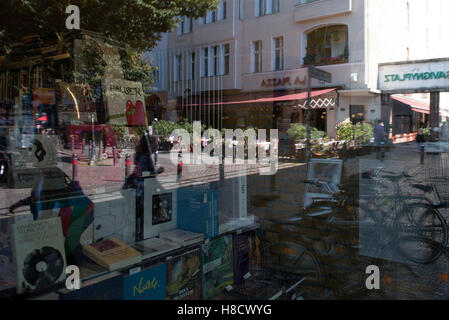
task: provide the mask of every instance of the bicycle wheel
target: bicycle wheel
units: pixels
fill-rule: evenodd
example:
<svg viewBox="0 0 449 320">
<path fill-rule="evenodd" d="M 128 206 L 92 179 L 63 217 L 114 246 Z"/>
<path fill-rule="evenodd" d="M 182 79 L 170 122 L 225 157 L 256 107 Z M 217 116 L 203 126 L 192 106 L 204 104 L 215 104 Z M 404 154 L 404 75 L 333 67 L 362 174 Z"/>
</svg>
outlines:
<svg viewBox="0 0 449 320">
<path fill-rule="evenodd" d="M 399 252 L 406 258 L 412 262 L 423 264 L 428 264 L 434 262 L 441 256 L 442 252 L 431 245 L 429 241 L 436 243 L 443 248 L 447 247 L 448 237 L 447 233 L 448 229 L 446 222 L 439 211 L 425 204 L 414 203 L 405 206 L 397 220 L 396 230 L 397 234 L 397 247 Z"/>
<path fill-rule="evenodd" d="M 323 269 L 319 261 L 318 255 L 310 249 L 298 243 L 288 242 L 278 242 L 276 243 L 268 244 L 266 248 L 262 248 L 262 260 L 265 268 L 283 272 L 283 280 L 286 284 L 286 290 L 289 290 L 288 294 L 292 296 L 299 292 L 309 299 L 320 299 L 325 291 L 323 275 Z M 300 280 L 301 284 L 296 285 Z"/>
</svg>

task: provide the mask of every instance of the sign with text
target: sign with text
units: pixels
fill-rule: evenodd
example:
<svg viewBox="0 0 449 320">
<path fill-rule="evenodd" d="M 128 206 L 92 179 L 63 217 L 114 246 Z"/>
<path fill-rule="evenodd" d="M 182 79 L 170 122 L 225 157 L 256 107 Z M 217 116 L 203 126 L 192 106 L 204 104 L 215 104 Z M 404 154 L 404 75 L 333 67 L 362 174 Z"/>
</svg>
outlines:
<svg viewBox="0 0 449 320">
<path fill-rule="evenodd" d="M 144 95 L 141 83 L 129 81 L 121 79 L 114 79 L 112 80 L 105 80 L 104 83 L 105 94 L 109 113 L 109 123 L 113 124 L 117 124 L 137 126 L 145 126 L 145 116 Z"/>
<path fill-rule="evenodd" d="M 310 78 L 319 80 L 329 83 L 333 82 L 332 81 L 332 74 L 323 70 L 317 68 L 312 66 L 309 66 L 308 65 Z"/>
<path fill-rule="evenodd" d="M 401 62 L 397 63 L 379 64 L 379 72 L 378 85 L 380 90 L 385 91 L 412 91 L 423 90 L 446 91 L 449 87 L 449 59 L 443 59 L 439 60 L 434 60 L 405 63 Z"/>
</svg>

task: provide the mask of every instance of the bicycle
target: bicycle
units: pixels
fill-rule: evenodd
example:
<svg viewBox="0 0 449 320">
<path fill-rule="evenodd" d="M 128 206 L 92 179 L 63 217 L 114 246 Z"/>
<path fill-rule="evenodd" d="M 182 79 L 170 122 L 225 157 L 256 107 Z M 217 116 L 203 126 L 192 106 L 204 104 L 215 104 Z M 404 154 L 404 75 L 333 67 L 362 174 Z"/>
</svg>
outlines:
<svg viewBox="0 0 449 320">
<path fill-rule="evenodd" d="M 425 194 L 434 189 L 433 186 L 429 186 L 420 184 L 411 184 L 412 188 L 424 191 L 424 196 L 418 196 L 403 193 L 399 183 L 404 179 L 409 179 L 412 177 L 404 173 L 396 174 L 378 167 L 373 174 L 365 174 L 364 178 L 374 180 L 373 194 L 368 194 L 364 201 L 360 201 L 360 209 L 365 215 L 363 220 L 367 221 L 371 221 L 380 226 L 382 226 L 389 232 L 394 232 L 396 236 L 396 246 L 399 252 L 410 261 L 415 263 L 426 264 L 434 262 L 441 256 L 440 252 L 436 251 L 429 247 L 424 239 L 431 239 L 444 247 L 448 244 L 447 223 L 438 209 L 444 207 L 448 207 L 449 203 L 440 200 L 436 203 Z M 413 246 L 407 245 L 407 235 L 413 235 L 423 240 L 420 246 Z M 386 184 L 384 178 L 392 183 Z M 380 173 L 384 173 L 381 177 Z M 417 253 L 416 249 L 420 249 Z"/>
</svg>

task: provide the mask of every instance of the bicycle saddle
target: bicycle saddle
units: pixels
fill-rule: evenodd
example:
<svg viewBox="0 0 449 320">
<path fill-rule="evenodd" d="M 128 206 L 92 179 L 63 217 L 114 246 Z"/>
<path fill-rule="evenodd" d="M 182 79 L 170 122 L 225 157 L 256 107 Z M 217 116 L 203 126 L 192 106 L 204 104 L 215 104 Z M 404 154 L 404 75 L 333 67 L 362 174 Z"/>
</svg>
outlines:
<svg viewBox="0 0 449 320">
<path fill-rule="evenodd" d="M 419 184 L 413 184 L 412 186 L 417 189 L 424 191 L 426 193 L 431 192 L 433 190 L 432 186 L 425 185 Z"/>
<path fill-rule="evenodd" d="M 384 175 L 381 177 L 391 180 L 393 182 L 399 181 L 400 180 L 405 177 L 408 178 L 413 177 L 405 173 L 400 173 L 402 174 L 394 175 L 392 174 Z"/>
</svg>

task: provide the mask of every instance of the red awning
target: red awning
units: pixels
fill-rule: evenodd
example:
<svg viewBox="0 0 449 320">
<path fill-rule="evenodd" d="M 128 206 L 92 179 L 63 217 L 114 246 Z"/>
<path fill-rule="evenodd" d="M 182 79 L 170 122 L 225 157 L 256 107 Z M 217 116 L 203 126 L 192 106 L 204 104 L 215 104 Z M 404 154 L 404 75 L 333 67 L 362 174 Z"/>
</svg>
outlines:
<svg viewBox="0 0 449 320">
<path fill-rule="evenodd" d="M 201 105 L 225 105 L 238 104 L 261 103 L 281 101 L 289 101 L 302 100 L 307 99 L 307 95 L 308 95 L 307 91 L 305 92 L 297 93 L 274 97 L 269 97 L 251 100 L 233 101 L 223 102 L 205 103 Z M 321 90 L 311 91 L 311 98 L 325 94 L 336 90 L 336 88 L 332 88 L 326 89 Z M 190 104 L 186 106 L 199 106 L 199 104 Z"/>
<path fill-rule="evenodd" d="M 430 114 L 430 107 L 431 106 L 426 103 L 414 100 L 401 96 L 391 96 L 392 98 L 393 99 L 402 103 L 409 105 L 413 111 L 422 113 L 426 114 Z"/>
</svg>

